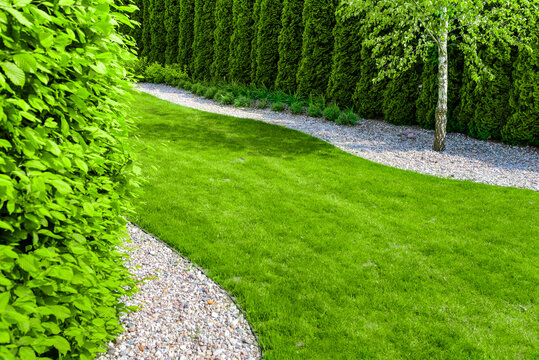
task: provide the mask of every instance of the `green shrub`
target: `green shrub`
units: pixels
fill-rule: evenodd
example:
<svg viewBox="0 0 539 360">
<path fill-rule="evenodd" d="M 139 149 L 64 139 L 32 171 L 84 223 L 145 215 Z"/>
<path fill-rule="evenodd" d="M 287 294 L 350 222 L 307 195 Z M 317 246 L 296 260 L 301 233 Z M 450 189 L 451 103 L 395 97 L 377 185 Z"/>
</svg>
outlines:
<svg viewBox="0 0 539 360">
<path fill-rule="evenodd" d="M 341 112 L 339 106 L 335 104 L 331 104 L 324 109 L 323 114 L 324 118 L 327 120 L 331 121 L 336 122 L 339 117 Z"/>
<path fill-rule="evenodd" d="M 175 65 L 167 65 L 164 70 L 165 83 L 169 85 L 179 87 L 181 83 L 188 79 L 187 75 L 181 68 L 178 64 L 173 64 Z"/>
<path fill-rule="evenodd" d="M 227 79 L 229 72 L 230 39 L 233 28 L 232 19 L 233 15 L 232 12 L 233 0 L 216 0 L 215 11 L 214 53 L 213 62 L 211 66 L 211 71 L 213 79 Z"/>
<path fill-rule="evenodd" d="M 293 102 L 290 106 L 290 111 L 295 114 L 302 114 L 304 111 L 304 106 L 303 102 L 297 101 L 298 102 Z"/>
<path fill-rule="evenodd" d="M 146 68 L 146 69 L 144 73 L 144 77 L 145 81 L 154 83 L 158 84 L 166 82 L 165 81 L 165 69 L 159 63 L 155 62 Z"/>
<path fill-rule="evenodd" d="M 281 112 L 285 110 L 286 108 L 286 104 L 282 102 L 275 102 L 271 104 L 271 110 L 274 111 Z"/>
<path fill-rule="evenodd" d="M 218 90 L 216 87 L 208 87 L 205 92 L 204 95 L 205 98 L 209 99 L 213 99 Z"/>
<path fill-rule="evenodd" d="M 223 105 L 230 105 L 234 103 L 234 96 L 232 93 L 228 92 L 224 92 L 219 98 L 218 101 Z"/>
<path fill-rule="evenodd" d="M 222 97 L 226 95 L 226 91 L 222 90 L 218 90 L 214 95 L 213 100 L 218 101 L 220 101 Z"/>
<path fill-rule="evenodd" d="M 243 96 L 241 96 L 235 99 L 234 106 L 237 107 L 249 107 L 251 104 L 251 100 L 249 97 Z"/>
<path fill-rule="evenodd" d="M 352 109 L 348 109 L 348 110 L 342 112 L 339 116 L 336 121 L 337 124 L 346 125 L 354 125 L 356 124 L 358 120 L 358 116 L 354 113 Z"/>
<path fill-rule="evenodd" d="M 142 79 L 144 78 L 144 74 L 146 69 L 148 66 L 148 61 L 146 57 L 141 57 L 131 62 L 130 63 L 128 68 L 134 76 L 139 77 Z"/>
<path fill-rule="evenodd" d="M 195 0 L 179 0 L 180 2 L 179 24 L 178 37 L 178 53 L 177 62 L 183 67 L 189 75 L 192 75 L 193 48 L 192 48 L 194 37 L 194 22 Z"/>
<path fill-rule="evenodd" d="M 269 105 L 269 101 L 265 98 L 261 98 L 256 101 L 255 106 L 256 108 L 263 109 L 267 108 Z"/>
<path fill-rule="evenodd" d="M 165 24 L 165 0 L 152 0 L 150 10 L 150 50 L 147 56 L 151 62 L 157 62 L 163 65 L 165 64 L 165 57 L 167 49 L 167 44 L 166 40 L 167 34 L 167 30 Z"/>
<path fill-rule="evenodd" d="M 194 87 L 194 84 L 187 80 L 183 82 L 182 88 L 187 91 L 192 91 L 193 85 Z"/>
<path fill-rule="evenodd" d="M 164 0 L 165 4 L 165 11 L 164 20 L 166 32 L 166 43 L 165 64 L 173 64 L 177 62 L 179 48 L 178 47 L 179 22 L 180 12 L 180 0 Z"/>
<path fill-rule="evenodd" d="M 192 91 L 197 95 L 200 96 L 204 96 L 207 90 L 207 87 L 202 84 L 199 83 L 194 86 Z"/>
<path fill-rule="evenodd" d="M 308 115 L 312 117 L 321 117 L 323 114 L 322 108 L 319 104 L 311 102 L 308 107 L 307 112 Z"/>
<path fill-rule="evenodd" d="M 282 7 L 281 0 L 262 0 L 260 4 L 260 16 L 258 21 L 258 25 L 256 55 L 256 71 L 254 83 L 268 87 L 272 87 L 274 85 L 277 73 L 277 66 L 279 58 L 278 45 L 278 40 L 281 24 L 281 19 Z"/>
<path fill-rule="evenodd" d="M 215 5 L 215 1 L 195 0 L 194 38 L 193 41 L 193 77 L 197 79 L 208 80 L 211 75 L 210 71 L 214 53 L 214 40 L 215 20 L 214 15 Z"/>
<path fill-rule="evenodd" d="M 229 72 L 231 80 L 247 84 L 250 80 L 250 71 L 251 63 L 250 58 L 251 48 L 251 44 L 253 36 L 253 24 L 252 13 L 253 7 L 252 0 L 233 0 L 233 30 L 231 36 L 229 62 L 230 72 Z"/>
<path fill-rule="evenodd" d="M 122 330 L 117 317 L 128 308 L 122 302 L 122 297 L 133 292 L 136 285 L 123 263 L 125 255 L 118 251 L 126 234 L 124 216 L 131 215 L 129 199 L 136 182 L 133 176 L 133 166 L 127 141 L 128 125 L 125 102 L 130 85 L 126 69 L 135 59 L 124 43 L 123 37 L 116 33 L 117 24 L 128 21 L 119 14 L 117 3 L 105 0 L 72 0 L 63 4 L 23 1 L 2 3 L 0 7 L 0 33 L 2 37 L 0 55 L 0 341 L 0 359 L 92 359 Z"/>
</svg>

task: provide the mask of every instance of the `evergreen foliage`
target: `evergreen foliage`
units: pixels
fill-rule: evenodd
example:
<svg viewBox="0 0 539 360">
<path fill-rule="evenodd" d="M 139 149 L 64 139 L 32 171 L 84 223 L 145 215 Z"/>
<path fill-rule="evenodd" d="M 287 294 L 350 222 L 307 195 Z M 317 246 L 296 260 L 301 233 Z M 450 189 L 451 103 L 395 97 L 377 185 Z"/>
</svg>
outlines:
<svg viewBox="0 0 539 360">
<path fill-rule="evenodd" d="M 250 73 L 251 63 L 250 59 L 253 24 L 252 16 L 253 0 L 233 0 L 233 30 L 230 43 L 230 53 L 229 62 L 231 79 L 240 83 L 248 83 L 250 80 Z"/>
<path fill-rule="evenodd" d="M 137 50 L 139 55 L 142 55 L 142 50 L 144 46 L 142 36 L 143 32 L 144 10 L 144 0 L 134 0 L 134 4 L 139 8 L 133 12 L 130 17 L 132 21 L 139 24 L 134 26 L 129 32 L 129 33 L 133 38 L 136 44 Z"/>
<path fill-rule="evenodd" d="M 177 62 L 178 54 L 178 39 L 179 29 L 180 7 L 180 0 L 165 0 L 165 17 L 166 39 L 166 43 L 165 64 L 172 64 Z"/>
<path fill-rule="evenodd" d="M 387 80 L 377 81 L 373 81 L 377 75 L 376 61 L 372 57 L 372 53 L 370 49 L 366 47 L 362 47 L 361 52 L 361 56 L 360 75 L 352 99 L 354 107 L 358 111 L 359 115 L 365 118 L 381 118 L 383 115 L 382 111 L 383 97 L 383 92 L 387 83 Z"/>
<path fill-rule="evenodd" d="M 128 254 L 117 251 L 126 236 L 124 216 L 131 216 L 129 200 L 136 181 L 129 147 L 127 143 L 126 93 L 131 88 L 125 67 L 136 59 L 126 46 L 124 37 L 116 31 L 120 24 L 128 25 L 129 21 L 123 14 L 126 9 L 109 0 L 71 0 L 63 5 L 33 1 L 3 2 L 0 8 L 0 331 L 0 358 L 8 360 L 23 359 L 91 359 L 122 331 L 118 318 L 120 313 L 128 311 L 122 296 L 132 294 L 136 285 L 122 261 Z"/>
<path fill-rule="evenodd" d="M 250 82 L 254 82 L 256 77 L 257 65 L 257 58 L 258 50 L 257 52 L 258 39 L 259 25 L 260 9 L 262 0 L 254 0 L 253 13 L 253 36 L 251 41 L 250 64 L 251 62 L 250 69 Z"/>
<path fill-rule="evenodd" d="M 514 64 L 514 69 L 513 73 L 514 83 L 511 93 L 510 102 L 512 114 L 502 131 L 502 140 L 512 143 L 530 144 L 535 146 L 539 146 L 539 42 L 536 42 L 532 53 L 521 51 L 518 56 Z"/>
<path fill-rule="evenodd" d="M 151 48 L 148 54 L 148 60 L 151 62 L 157 62 L 161 64 L 165 64 L 165 56 L 167 48 L 167 44 L 166 40 L 167 36 L 167 30 L 165 24 L 165 0 L 152 0 L 152 5 L 150 11 L 150 28 Z"/>
<path fill-rule="evenodd" d="M 352 16 L 345 19 L 341 16 L 337 15 L 336 25 L 334 29 L 334 36 L 335 40 L 332 64 L 332 69 L 327 91 L 327 95 L 328 99 L 342 105 L 351 105 L 354 90 L 360 75 L 362 34 L 359 16 Z M 340 5 L 341 10 L 349 5 L 345 2 Z M 338 9 L 337 14 L 341 14 Z"/>
<path fill-rule="evenodd" d="M 214 57 L 212 65 L 212 75 L 214 79 L 222 79 L 227 78 L 229 71 L 230 40 L 233 27 L 233 19 L 232 12 L 233 0 L 217 0 L 215 11 L 215 21 L 216 25 L 214 36 L 215 43 L 214 44 Z"/>
<path fill-rule="evenodd" d="M 190 74 L 192 74 L 192 70 L 194 31 L 195 0 L 179 0 L 180 2 L 179 24 L 178 45 L 178 55 L 177 62 L 182 67 Z"/>
<path fill-rule="evenodd" d="M 276 87 L 290 93 L 295 92 L 297 87 L 296 80 L 297 71 L 301 60 L 303 25 L 302 15 L 304 3 L 304 0 L 284 0 L 282 15 L 282 27 L 279 36 L 279 53 L 278 72 L 276 82 Z"/>
<path fill-rule="evenodd" d="M 421 83 L 419 65 L 407 71 L 402 73 L 391 79 L 385 88 L 383 95 L 382 110 L 386 121 L 399 125 L 408 124 L 414 124 L 416 121 L 416 108 L 415 104 L 419 93 L 419 87 Z"/>
<path fill-rule="evenodd" d="M 260 14 L 258 24 L 256 55 L 256 73 L 254 82 L 265 87 L 273 87 L 277 74 L 277 70 L 279 55 L 279 47 L 278 40 L 281 24 L 281 20 L 282 4 L 281 0 L 261 0 L 260 9 Z"/>
<path fill-rule="evenodd" d="M 151 28 L 150 15 L 154 0 L 143 0 L 143 10 L 142 33 L 142 43 L 143 45 L 141 49 L 141 55 L 144 57 L 148 57 L 152 46 L 151 43 Z"/>
<path fill-rule="evenodd" d="M 198 79 L 206 80 L 210 79 L 211 75 L 210 71 L 213 60 L 214 48 L 214 40 L 215 20 L 214 15 L 215 5 L 215 1 L 195 0 L 195 14 L 194 31 L 193 54 L 193 76 Z"/>
<path fill-rule="evenodd" d="M 305 0 L 303 15 L 304 29 L 302 47 L 302 57 L 297 75 L 297 80 L 298 92 L 303 95 L 316 94 L 325 94 L 331 70 L 331 65 L 333 46 L 333 28 L 335 24 L 335 16 L 336 0 Z"/>
</svg>

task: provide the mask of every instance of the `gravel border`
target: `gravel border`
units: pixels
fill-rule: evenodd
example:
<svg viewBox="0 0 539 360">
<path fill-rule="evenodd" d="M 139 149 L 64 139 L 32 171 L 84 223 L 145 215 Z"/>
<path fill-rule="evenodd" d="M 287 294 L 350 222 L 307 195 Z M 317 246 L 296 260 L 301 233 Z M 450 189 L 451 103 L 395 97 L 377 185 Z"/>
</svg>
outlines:
<svg viewBox="0 0 539 360">
<path fill-rule="evenodd" d="M 495 142 L 474 139 L 462 134 L 454 133 L 447 134 L 447 150 L 441 154 L 432 150 L 434 132 L 414 126 L 396 126 L 383 121 L 362 119 L 357 126 L 341 126 L 319 118 L 295 115 L 285 112 L 281 113 L 265 110 L 224 106 L 181 89 L 161 84 L 140 83 L 135 86 L 139 90 L 179 105 L 205 111 L 242 118 L 249 118 L 298 130 L 326 141 L 347 152 L 375 162 L 398 168 L 441 177 L 458 179 L 509 187 L 526 188 L 539 191 L 539 150 L 534 147 L 513 146 Z"/>
<path fill-rule="evenodd" d="M 185 360 L 197 359 L 226 360 L 230 359 L 249 360 L 260 359 L 262 354 L 257 337 L 241 310 L 227 292 L 215 282 L 206 276 L 202 270 L 159 239 L 133 224 L 128 224 L 127 228 L 131 241 L 124 244 L 129 249 L 130 257 L 125 264 L 139 280 L 146 279 L 139 287 L 140 291 L 131 298 L 124 300 L 127 305 L 139 306 L 140 310 L 121 316 L 120 320 L 126 331 L 120 334 L 116 342 L 110 342 L 108 352 L 97 357 L 98 360 L 123 360 L 132 359 Z"/>
</svg>

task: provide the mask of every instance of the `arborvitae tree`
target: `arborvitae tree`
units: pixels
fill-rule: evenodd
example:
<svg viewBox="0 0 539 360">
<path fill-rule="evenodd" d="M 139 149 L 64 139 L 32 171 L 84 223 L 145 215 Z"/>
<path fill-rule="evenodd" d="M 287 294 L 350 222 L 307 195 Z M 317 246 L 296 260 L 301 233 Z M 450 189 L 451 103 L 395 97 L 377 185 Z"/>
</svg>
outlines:
<svg viewBox="0 0 539 360">
<path fill-rule="evenodd" d="M 167 33 L 166 40 L 166 47 L 165 60 L 166 64 L 172 64 L 177 62 L 178 52 L 179 15 L 180 11 L 180 0 L 166 0 L 165 5 L 166 5 L 165 12 L 165 25 Z"/>
<path fill-rule="evenodd" d="M 301 58 L 303 26 L 302 13 L 304 4 L 304 0 L 284 0 L 282 15 L 282 27 L 279 36 L 279 53 L 278 72 L 276 82 L 276 87 L 290 93 L 296 92 L 296 78 L 297 72 Z"/>
<path fill-rule="evenodd" d="M 335 45 L 334 46 L 332 66 L 332 70 L 329 81 L 327 92 L 328 99 L 337 103 L 343 106 L 350 106 L 352 102 L 352 96 L 360 75 L 362 34 L 361 29 L 360 18 L 357 16 L 345 18 L 341 16 L 337 15 L 337 21 L 334 30 Z M 345 2 L 340 5 L 341 8 L 347 7 L 348 3 Z M 337 14 L 341 13 L 338 9 Z"/>
<path fill-rule="evenodd" d="M 376 60 L 372 58 L 372 54 L 370 49 L 364 46 L 361 50 L 360 73 L 359 79 L 356 85 L 355 91 L 352 99 L 353 101 L 354 107 L 363 118 L 381 118 L 383 115 L 382 109 L 383 97 L 383 92 L 387 83 L 387 80 L 373 82 L 377 75 L 378 71 L 376 64 Z M 364 28 L 362 28 L 363 34 Z"/>
<path fill-rule="evenodd" d="M 384 117 L 386 121 L 396 124 L 412 124 L 416 122 L 416 108 L 415 104 L 419 93 L 421 66 L 419 64 L 391 79 L 384 90 L 382 106 Z"/>
<path fill-rule="evenodd" d="M 433 48 L 432 55 L 423 65 L 423 71 L 421 75 L 421 88 L 419 96 L 416 102 L 416 109 L 417 121 L 419 125 L 425 128 L 434 129 L 435 123 L 435 114 L 438 97 L 438 59 Z M 463 58 L 462 54 L 457 48 L 450 45 L 448 50 L 451 58 L 454 60 L 449 63 L 448 110 L 448 120 L 447 127 L 448 131 L 467 132 L 467 125 L 457 121 L 455 114 L 460 101 L 460 91 L 462 84 Z"/>
<path fill-rule="evenodd" d="M 143 10 L 142 33 L 142 47 L 141 56 L 148 57 L 150 52 L 151 46 L 151 26 L 150 17 L 151 9 L 153 5 L 153 0 L 143 0 Z"/>
<path fill-rule="evenodd" d="M 253 83 L 256 77 L 257 51 L 259 25 L 260 9 L 262 0 L 254 0 L 253 13 L 253 37 L 251 43 L 251 47 L 250 60 L 251 64 L 250 69 L 250 81 Z"/>
<path fill-rule="evenodd" d="M 305 28 L 303 33 L 302 56 L 297 75 L 298 92 L 305 95 L 312 94 L 325 94 L 331 70 L 331 65 L 333 46 L 333 30 L 335 23 L 336 0 L 306 0 L 304 5 L 303 18 Z"/>
<path fill-rule="evenodd" d="M 281 0 L 262 0 L 260 7 L 260 15 L 258 23 L 257 53 L 256 60 L 257 66 L 256 70 L 255 83 L 263 86 L 270 87 L 274 85 L 277 74 L 277 66 L 279 57 L 278 46 L 278 39 L 280 31 L 281 23 L 282 4 Z"/>
<path fill-rule="evenodd" d="M 210 69 L 213 61 L 215 20 L 214 15 L 215 5 L 215 1 L 199 0 L 195 0 L 195 16 L 194 31 L 193 54 L 193 76 L 196 78 L 206 80 L 210 78 Z"/>
<path fill-rule="evenodd" d="M 230 43 L 230 54 L 229 58 L 230 74 L 230 79 L 242 83 L 246 83 L 250 82 L 250 73 L 251 63 L 250 59 L 253 24 L 252 14 L 253 6 L 253 0 L 233 0 L 233 30 Z"/>
<path fill-rule="evenodd" d="M 129 33 L 135 40 L 139 56 L 142 55 L 143 43 L 142 38 L 144 14 L 144 0 L 135 0 L 134 3 L 138 8 L 130 17 L 132 21 L 136 21 L 140 25 L 136 25 L 131 29 L 130 29 Z"/>
<path fill-rule="evenodd" d="M 216 26 L 214 34 L 214 57 L 212 65 L 212 75 L 214 79 L 223 79 L 227 77 L 229 73 L 229 62 L 230 42 L 233 26 L 233 19 L 232 12 L 233 0 L 217 0 L 215 11 L 215 20 Z"/>
<path fill-rule="evenodd" d="M 490 138 L 497 139 L 501 138 L 501 132 L 511 114 L 511 108 L 508 95 L 512 88 L 511 73 L 510 50 L 497 49 L 501 51 L 492 52 L 486 55 L 485 51 L 480 51 L 480 56 L 485 60 L 492 72 L 494 78 L 490 79 L 484 77 L 477 83 L 466 69 L 461 92 L 461 103 L 458 111 L 459 121 L 461 123 L 467 122 L 467 133 L 473 137 L 484 139 Z"/>
<path fill-rule="evenodd" d="M 165 0 L 152 0 L 152 5 L 150 13 L 150 25 L 151 47 L 148 56 L 150 62 L 157 62 L 161 64 L 165 64 L 165 55 L 167 46 L 166 39 L 167 34 L 165 24 Z"/>
<path fill-rule="evenodd" d="M 179 24 L 178 47 L 178 53 L 177 62 L 188 71 L 189 74 L 192 74 L 193 56 L 194 24 L 195 0 L 179 0 L 180 2 Z"/>
<path fill-rule="evenodd" d="M 518 143 L 539 146 L 539 41 L 535 44 L 533 53 L 521 50 L 514 64 L 513 77 L 514 80 L 510 100 L 510 104 L 512 113 L 505 126 L 502 131 L 502 139 L 510 143 Z"/>
</svg>

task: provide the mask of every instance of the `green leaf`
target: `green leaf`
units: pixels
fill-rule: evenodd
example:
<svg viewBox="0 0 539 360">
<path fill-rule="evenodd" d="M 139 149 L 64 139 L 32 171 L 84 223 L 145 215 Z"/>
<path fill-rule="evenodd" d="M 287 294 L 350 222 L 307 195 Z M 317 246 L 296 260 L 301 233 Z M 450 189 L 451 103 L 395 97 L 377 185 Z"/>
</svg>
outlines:
<svg viewBox="0 0 539 360">
<path fill-rule="evenodd" d="M 3 313 L 6 309 L 9 302 L 10 296 L 10 292 L 4 292 L 0 293 L 0 313 Z"/>
<path fill-rule="evenodd" d="M 4 62 L 0 64 L 0 65 L 4 71 L 5 75 L 9 78 L 12 83 L 18 86 L 23 86 L 25 82 L 25 75 L 23 71 L 16 64 L 9 62 Z"/>
<path fill-rule="evenodd" d="M 36 355 L 34 351 L 29 347 L 20 347 L 19 350 L 19 354 L 18 354 L 21 359 L 29 360 L 33 360 L 36 359 Z"/>
<path fill-rule="evenodd" d="M 54 40 L 54 38 L 52 34 L 47 32 L 41 32 L 39 35 L 39 39 L 42 46 L 46 48 L 48 48 L 53 44 Z"/>
<path fill-rule="evenodd" d="M 48 344 L 53 346 L 58 350 L 61 355 L 65 355 L 71 348 L 69 342 L 64 338 L 60 336 L 54 336 L 46 340 Z"/>
<path fill-rule="evenodd" d="M 10 343 L 10 336 L 8 331 L 6 330 L 0 330 L 0 344 L 2 343 L 7 344 L 5 343 Z"/>
<path fill-rule="evenodd" d="M 8 230 L 13 232 L 14 230 L 14 228 L 8 223 L 2 220 L 0 220 L 0 229 L 3 229 Z"/>
<path fill-rule="evenodd" d="M 2 139 L 0 139 L 0 147 L 5 149 L 9 149 L 13 146 L 11 144 L 8 140 Z"/>
<path fill-rule="evenodd" d="M 53 277 L 64 280 L 69 281 L 73 278 L 73 272 L 71 268 L 66 266 L 55 266 L 50 268 L 48 272 L 48 276 Z"/>
<path fill-rule="evenodd" d="M 70 185 L 65 182 L 61 180 L 52 180 L 51 183 L 58 191 L 59 193 L 64 195 L 68 194 L 72 192 L 72 189 Z"/>
<path fill-rule="evenodd" d="M 58 320 L 63 321 L 69 317 L 71 316 L 71 312 L 67 307 L 59 305 L 46 305 L 48 306 L 44 306 L 38 307 L 36 311 L 41 315 L 54 315 Z"/>
<path fill-rule="evenodd" d="M 11 7 L 7 6 L 8 7 L 2 7 L 2 9 L 10 13 L 18 22 L 27 27 L 32 27 L 32 23 L 25 18 L 23 14 Z"/>
<path fill-rule="evenodd" d="M 33 73 L 37 70 L 37 64 L 35 59 L 31 54 L 25 53 L 20 53 L 22 54 L 17 54 L 13 56 L 13 59 L 16 65 L 24 71 L 28 72 Z"/>
</svg>

